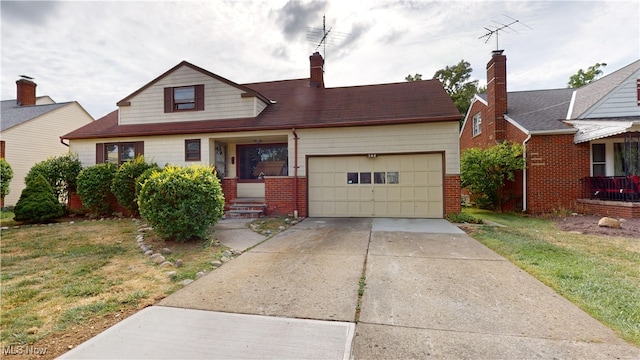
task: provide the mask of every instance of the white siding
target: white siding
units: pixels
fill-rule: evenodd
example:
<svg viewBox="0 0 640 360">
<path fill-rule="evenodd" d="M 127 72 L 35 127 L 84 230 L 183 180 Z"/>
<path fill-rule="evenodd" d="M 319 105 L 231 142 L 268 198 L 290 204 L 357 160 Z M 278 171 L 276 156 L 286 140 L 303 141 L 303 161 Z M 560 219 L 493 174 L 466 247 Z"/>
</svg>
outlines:
<svg viewBox="0 0 640 360">
<path fill-rule="evenodd" d="M 139 124 L 205 120 L 251 117 L 257 116 L 256 111 L 261 111 L 267 105 L 253 97 L 241 98 L 243 91 L 186 66 L 182 66 L 176 70 L 131 99 L 131 106 L 120 106 L 120 124 Z M 164 88 L 195 85 L 204 84 L 204 94 L 205 98 L 204 111 L 191 111 L 168 113 L 164 113 Z M 259 106 L 255 104 L 256 101 L 263 104 Z"/>
<path fill-rule="evenodd" d="M 632 116 L 640 116 L 640 106 L 638 106 L 638 100 L 636 80 L 640 76 L 640 72 L 637 72 L 636 76 L 632 76 L 598 102 L 590 109 L 585 114 L 585 118 L 619 117 Z"/>
<path fill-rule="evenodd" d="M 85 112 L 78 103 L 72 102 L 67 105 L 36 118 L 2 132 L 2 138 L 6 143 L 6 158 L 13 170 L 14 176 L 10 184 L 10 193 L 5 199 L 5 206 L 12 206 L 16 204 L 25 185 L 24 178 L 32 167 L 37 163 L 52 157 L 66 154 L 70 149 L 59 141 L 61 136 L 93 121 L 90 115 Z"/>
<path fill-rule="evenodd" d="M 316 129 L 303 129 L 297 130 L 299 151 L 298 157 L 299 175 L 305 174 L 305 155 L 333 155 L 366 154 L 370 153 L 384 154 L 420 152 L 445 152 L 445 173 L 455 175 L 460 174 L 458 131 L 458 122 L 440 122 L 433 123 L 340 128 Z M 292 136 L 289 136 L 289 175 L 293 174 L 294 158 L 294 141 Z"/>
</svg>

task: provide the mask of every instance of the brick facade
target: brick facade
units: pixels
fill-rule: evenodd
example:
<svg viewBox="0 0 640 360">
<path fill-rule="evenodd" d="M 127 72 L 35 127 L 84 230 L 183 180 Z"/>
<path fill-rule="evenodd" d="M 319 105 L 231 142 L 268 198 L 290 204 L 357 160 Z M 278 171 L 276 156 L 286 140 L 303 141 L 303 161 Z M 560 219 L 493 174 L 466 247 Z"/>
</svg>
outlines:
<svg viewBox="0 0 640 360">
<path fill-rule="evenodd" d="M 640 203 L 612 201 L 593 200 L 587 199 L 578 199 L 576 205 L 576 210 L 581 213 L 603 216 L 607 216 L 619 218 L 640 218 Z"/>
<path fill-rule="evenodd" d="M 267 204 L 266 215 L 286 215 L 293 214 L 296 209 L 294 183 L 294 177 L 265 177 L 265 203 Z M 307 177 L 298 177 L 297 203 L 298 217 L 308 217 L 307 181 Z"/>
<path fill-rule="evenodd" d="M 459 213 L 461 210 L 461 194 L 460 175 L 445 175 L 444 180 L 444 210 L 445 214 Z"/>
<path fill-rule="evenodd" d="M 225 202 L 225 210 L 228 210 L 233 201 L 237 198 L 237 178 L 224 178 L 221 182 L 222 191 L 224 196 Z"/>
</svg>

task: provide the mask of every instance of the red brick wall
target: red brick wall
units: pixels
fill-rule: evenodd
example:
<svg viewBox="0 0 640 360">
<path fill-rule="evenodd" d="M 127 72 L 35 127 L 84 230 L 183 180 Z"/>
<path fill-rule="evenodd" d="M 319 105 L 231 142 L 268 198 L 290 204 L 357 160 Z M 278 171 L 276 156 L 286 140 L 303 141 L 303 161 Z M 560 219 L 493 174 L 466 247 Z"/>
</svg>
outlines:
<svg viewBox="0 0 640 360">
<path fill-rule="evenodd" d="M 584 199 L 577 200 L 576 209 L 577 211 L 584 214 L 590 214 L 602 216 L 608 216 L 618 218 L 640 218 L 640 203 L 630 203 L 609 201 L 605 201 Z"/>
<path fill-rule="evenodd" d="M 231 204 L 237 197 L 237 178 L 224 178 L 221 182 L 222 189 L 225 200 L 225 210 L 228 210 Z"/>
<path fill-rule="evenodd" d="M 491 59 L 487 65 L 487 101 L 488 105 L 486 121 L 487 129 L 489 138 L 493 137 L 497 141 L 501 141 L 506 139 L 506 121 L 503 116 L 507 111 L 507 88 L 506 65 L 506 56 L 502 55 L 502 51 L 494 51 Z"/>
<path fill-rule="evenodd" d="M 576 209 L 576 200 L 582 197 L 582 179 L 590 175 L 590 154 L 589 143 L 574 144 L 572 134 L 564 135 L 543 135 L 533 136 L 527 144 L 527 211 L 533 213 L 542 213 L 566 209 Z"/>
<path fill-rule="evenodd" d="M 294 197 L 294 177 L 265 177 L 265 203 L 267 204 L 266 215 L 287 215 L 292 214 L 296 209 Z M 299 217 L 307 217 L 308 213 L 307 204 L 308 204 L 307 195 L 307 177 L 298 177 L 298 187 L 297 208 Z"/>
<path fill-rule="evenodd" d="M 461 211 L 461 199 L 460 176 L 458 175 L 445 175 L 444 182 L 444 198 L 445 214 L 458 213 Z"/>
<path fill-rule="evenodd" d="M 464 127 L 461 131 L 460 141 L 460 147 L 461 151 L 470 148 L 486 148 L 490 141 L 493 141 L 493 138 L 489 139 L 489 132 L 487 129 L 486 124 L 482 124 L 482 133 L 474 137 L 473 136 L 473 123 L 472 119 L 479 111 L 483 120 L 487 118 L 487 107 L 480 101 L 475 101 L 470 108 L 469 115 Z"/>
</svg>

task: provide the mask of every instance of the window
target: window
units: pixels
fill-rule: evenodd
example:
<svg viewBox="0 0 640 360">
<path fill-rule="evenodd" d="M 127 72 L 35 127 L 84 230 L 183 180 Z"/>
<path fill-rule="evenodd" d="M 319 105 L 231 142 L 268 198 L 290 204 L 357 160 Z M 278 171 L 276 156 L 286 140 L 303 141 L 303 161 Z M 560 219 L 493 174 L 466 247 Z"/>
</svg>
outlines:
<svg viewBox="0 0 640 360">
<path fill-rule="evenodd" d="M 363 184 L 371 184 L 371 173 L 369 172 L 361 172 L 360 175 L 360 183 Z"/>
<path fill-rule="evenodd" d="M 261 144 L 257 145 L 237 145 L 238 163 L 238 175 L 239 181 L 249 182 L 256 181 L 262 181 L 265 176 L 288 176 L 288 149 L 287 144 Z"/>
<path fill-rule="evenodd" d="M 201 161 L 201 139 L 191 139 L 189 140 L 185 140 L 185 161 Z"/>
<path fill-rule="evenodd" d="M 636 141 L 630 141 L 623 143 L 614 143 L 614 175 L 619 176 L 636 175 L 640 174 L 640 142 Z"/>
<path fill-rule="evenodd" d="M 593 176 L 606 176 L 606 157 L 605 144 L 592 144 L 592 170 Z"/>
<path fill-rule="evenodd" d="M 373 172 L 373 184 L 399 184 L 399 172 Z M 347 184 L 372 184 L 372 172 L 347 172 Z"/>
<path fill-rule="evenodd" d="M 132 160 L 139 156 L 144 154 L 144 142 L 124 142 L 120 143 L 96 143 L 96 164 L 101 163 L 111 163 L 119 165 Z"/>
<path fill-rule="evenodd" d="M 472 136 L 476 136 L 482 133 L 482 122 L 481 113 L 477 113 L 473 118 L 472 120 L 473 130 Z"/>
<path fill-rule="evenodd" d="M 350 184 L 357 184 L 359 183 L 359 179 L 358 174 L 357 172 L 348 172 L 347 175 L 347 183 Z"/>
<path fill-rule="evenodd" d="M 185 111 L 204 110 L 204 85 L 195 85 L 191 86 L 169 87 L 164 89 L 164 113 Z"/>
</svg>

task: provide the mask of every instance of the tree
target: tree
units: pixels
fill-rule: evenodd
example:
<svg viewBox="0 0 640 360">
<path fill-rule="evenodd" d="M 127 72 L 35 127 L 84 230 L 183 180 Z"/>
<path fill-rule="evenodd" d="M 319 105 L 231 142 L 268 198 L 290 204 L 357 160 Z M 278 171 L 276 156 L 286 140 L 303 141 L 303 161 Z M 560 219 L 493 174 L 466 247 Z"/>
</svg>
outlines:
<svg viewBox="0 0 640 360">
<path fill-rule="evenodd" d="M 452 99 L 458 110 L 462 115 L 466 114 L 474 95 L 485 91 L 485 89 L 478 87 L 478 80 L 469 81 L 472 71 L 473 70 L 468 62 L 461 60 L 459 63 L 453 66 L 447 66 L 443 69 L 438 70 L 434 75 L 433 78 L 439 80 L 443 85 L 445 89 Z"/>
<path fill-rule="evenodd" d="M 417 73 L 413 76 L 410 74 L 405 77 L 405 80 L 409 82 L 415 81 L 419 81 L 422 80 L 422 74 Z"/>
<path fill-rule="evenodd" d="M 46 179 L 41 174 L 35 177 L 26 182 L 26 187 L 22 192 L 18 201 L 14 209 L 14 220 L 20 221 L 40 223 L 63 216 L 63 209 L 57 198 L 55 197 L 53 189 Z"/>
<path fill-rule="evenodd" d="M 0 198 L 4 198 L 5 196 L 9 194 L 9 184 L 13 177 L 13 172 L 12 168 L 8 162 L 4 158 L 0 158 Z"/>
<path fill-rule="evenodd" d="M 604 72 L 599 68 L 603 68 L 608 65 L 605 63 L 596 63 L 595 65 L 591 66 L 585 72 L 583 69 L 579 69 L 578 72 L 570 77 L 567 86 L 569 88 L 578 88 L 590 83 L 598 79 Z"/>
<path fill-rule="evenodd" d="M 478 195 L 476 201 L 480 207 L 492 208 L 494 210 L 501 211 L 503 202 L 509 197 L 504 192 L 505 181 L 514 181 L 516 171 L 522 171 L 525 167 L 525 160 L 523 157 L 523 145 L 515 143 L 504 142 L 486 149 L 470 148 L 463 152 L 461 156 L 461 186 Z"/>
</svg>

